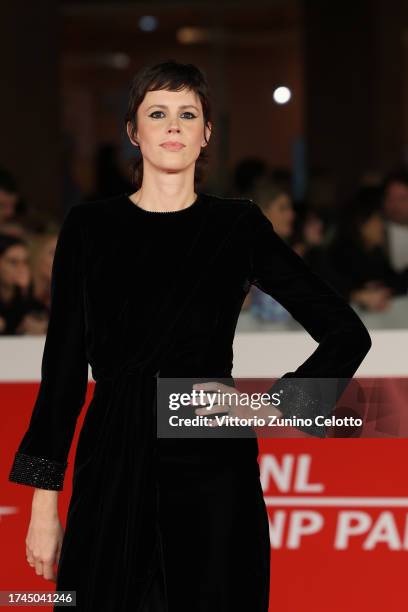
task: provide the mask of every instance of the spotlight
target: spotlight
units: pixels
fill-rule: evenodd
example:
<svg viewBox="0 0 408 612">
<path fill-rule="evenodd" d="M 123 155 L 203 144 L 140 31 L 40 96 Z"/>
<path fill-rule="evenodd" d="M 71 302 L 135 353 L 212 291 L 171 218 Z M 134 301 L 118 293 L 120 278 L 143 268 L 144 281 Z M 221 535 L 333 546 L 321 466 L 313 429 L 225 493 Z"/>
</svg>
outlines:
<svg viewBox="0 0 408 612">
<path fill-rule="evenodd" d="M 291 91 L 288 87 L 284 86 L 280 86 L 275 89 L 273 93 L 273 97 L 274 101 L 278 104 L 286 104 L 290 100 L 292 95 Z"/>
</svg>

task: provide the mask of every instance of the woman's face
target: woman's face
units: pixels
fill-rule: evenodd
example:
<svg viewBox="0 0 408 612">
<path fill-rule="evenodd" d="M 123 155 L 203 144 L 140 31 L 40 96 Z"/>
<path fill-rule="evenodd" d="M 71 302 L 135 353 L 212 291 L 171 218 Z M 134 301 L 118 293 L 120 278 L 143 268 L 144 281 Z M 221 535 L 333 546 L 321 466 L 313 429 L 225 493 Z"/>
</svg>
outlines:
<svg viewBox="0 0 408 612">
<path fill-rule="evenodd" d="M 286 194 L 283 193 L 272 200 L 265 213 L 271 222 L 277 234 L 283 238 L 288 238 L 291 234 L 293 230 L 293 225 L 295 214 L 290 197 Z"/>
<path fill-rule="evenodd" d="M 375 213 L 369 217 L 361 227 L 361 233 L 363 240 L 367 245 L 372 246 L 376 246 L 384 244 L 385 236 L 385 230 L 383 218 L 380 213 Z"/>
<path fill-rule="evenodd" d="M 15 193 L 10 193 L 0 188 L 0 222 L 5 222 L 13 217 L 16 211 L 16 207 L 18 202 L 18 195 Z"/>
<path fill-rule="evenodd" d="M 396 223 L 407 224 L 408 222 L 408 186 L 404 183 L 402 183 L 395 181 L 390 184 L 386 190 L 384 201 L 384 209 L 387 216 Z"/>
<path fill-rule="evenodd" d="M 201 102 L 199 97 L 195 92 L 184 89 L 179 91 L 157 90 L 147 92 L 143 101 L 137 111 L 137 131 L 133 138 L 131 134 L 131 125 L 128 121 L 127 128 L 130 141 L 139 143 L 141 153 L 143 157 L 144 172 L 148 166 L 167 173 L 176 173 L 186 169 L 194 164 L 200 153 L 202 147 L 206 146 L 204 134 L 209 141 L 211 128 L 204 127 L 204 121 Z M 179 148 L 166 148 L 162 144 L 169 141 L 177 142 L 183 145 Z"/>
<path fill-rule="evenodd" d="M 15 285 L 20 285 L 29 272 L 28 251 L 26 247 L 22 245 L 14 245 L 7 249 L 0 258 L 0 282 L 4 285 L 9 287 Z"/>
<path fill-rule="evenodd" d="M 306 218 L 303 229 L 303 235 L 304 239 L 308 245 L 318 245 L 322 242 L 324 235 L 324 228 L 322 220 L 314 213 L 309 213 Z"/>
</svg>

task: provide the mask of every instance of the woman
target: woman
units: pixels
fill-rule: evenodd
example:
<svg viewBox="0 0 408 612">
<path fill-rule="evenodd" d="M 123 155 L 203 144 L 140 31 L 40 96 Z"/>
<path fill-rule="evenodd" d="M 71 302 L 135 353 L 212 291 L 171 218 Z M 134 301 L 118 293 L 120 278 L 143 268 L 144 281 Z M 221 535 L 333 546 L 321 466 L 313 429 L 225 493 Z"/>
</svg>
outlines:
<svg viewBox="0 0 408 612">
<path fill-rule="evenodd" d="M 205 389 L 222 377 L 232 384 L 224 386 L 233 391 L 232 343 L 239 310 L 252 281 L 284 303 L 320 344 L 312 356 L 295 372 L 301 375 L 352 376 L 369 348 L 370 339 L 365 327 L 343 299 L 328 289 L 276 235 L 270 223 L 252 201 L 219 197 L 195 190 L 197 163 L 209 141 L 211 131 L 210 108 L 206 79 L 197 67 L 170 61 L 147 67 L 138 73 L 132 85 L 126 121 L 128 136 L 141 153 L 136 168 L 137 192 L 78 205 L 69 211 L 61 230 L 54 258 L 51 313 L 43 356 L 41 385 L 30 424 L 17 452 L 9 479 L 36 488 L 27 543 L 28 562 L 47 578 L 53 578 L 53 561 L 58 560 L 57 590 L 76 590 L 78 611 L 198 612 L 244 610 L 268 612 L 270 542 L 266 510 L 260 485 L 257 437 L 224 440 L 217 427 L 203 439 L 165 439 L 156 437 L 156 383 L 158 378 L 207 378 Z M 89 361 L 96 384 L 77 445 L 72 492 L 64 538 L 57 514 L 57 496 L 63 485 L 67 457 L 78 414 L 84 402 Z M 193 416 L 206 408 L 192 408 Z"/>
</svg>

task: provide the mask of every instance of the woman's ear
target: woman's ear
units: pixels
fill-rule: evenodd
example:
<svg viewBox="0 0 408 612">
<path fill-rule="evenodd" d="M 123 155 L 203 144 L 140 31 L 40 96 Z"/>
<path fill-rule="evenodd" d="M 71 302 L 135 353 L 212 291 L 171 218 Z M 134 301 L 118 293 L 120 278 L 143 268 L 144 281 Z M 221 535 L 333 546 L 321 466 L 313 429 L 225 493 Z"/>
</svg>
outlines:
<svg viewBox="0 0 408 612">
<path fill-rule="evenodd" d="M 207 141 L 202 144 L 202 146 L 207 146 L 208 143 L 210 139 L 212 130 L 212 126 L 211 122 L 207 122 L 209 123 L 205 126 L 205 137 Z"/>
<path fill-rule="evenodd" d="M 126 127 L 128 136 L 132 144 L 136 146 L 139 146 L 139 144 L 134 138 L 132 134 L 133 128 L 133 127 L 130 121 L 128 121 Z"/>
</svg>

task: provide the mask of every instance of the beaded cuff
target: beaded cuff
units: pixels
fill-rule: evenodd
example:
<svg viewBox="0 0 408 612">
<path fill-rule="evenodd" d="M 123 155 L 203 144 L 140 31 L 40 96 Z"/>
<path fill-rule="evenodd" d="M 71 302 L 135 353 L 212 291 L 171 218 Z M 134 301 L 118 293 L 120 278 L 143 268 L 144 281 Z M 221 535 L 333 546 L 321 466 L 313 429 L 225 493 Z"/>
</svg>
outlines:
<svg viewBox="0 0 408 612">
<path fill-rule="evenodd" d="M 320 398 L 318 399 L 314 397 L 306 390 L 306 380 L 303 386 L 299 379 L 296 379 L 296 383 L 290 378 L 280 378 L 267 393 L 281 392 L 281 403 L 278 407 L 281 412 L 283 418 L 295 417 L 312 419 L 312 425 L 305 425 L 297 424 L 296 428 L 310 435 L 323 438 L 328 437 L 325 425 L 317 425 L 314 420 L 319 415 L 327 416 L 334 408 Z"/>
<path fill-rule="evenodd" d="M 9 480 L 16 483 L 23 484 L 39 488 L 53 490 L 62 490 L 65 472 L 67 466 L 67 462 L 61 463 L 45 458 L 28 455 L 23 453 L 17 452 L 9 475 Z"/>
</svg>

